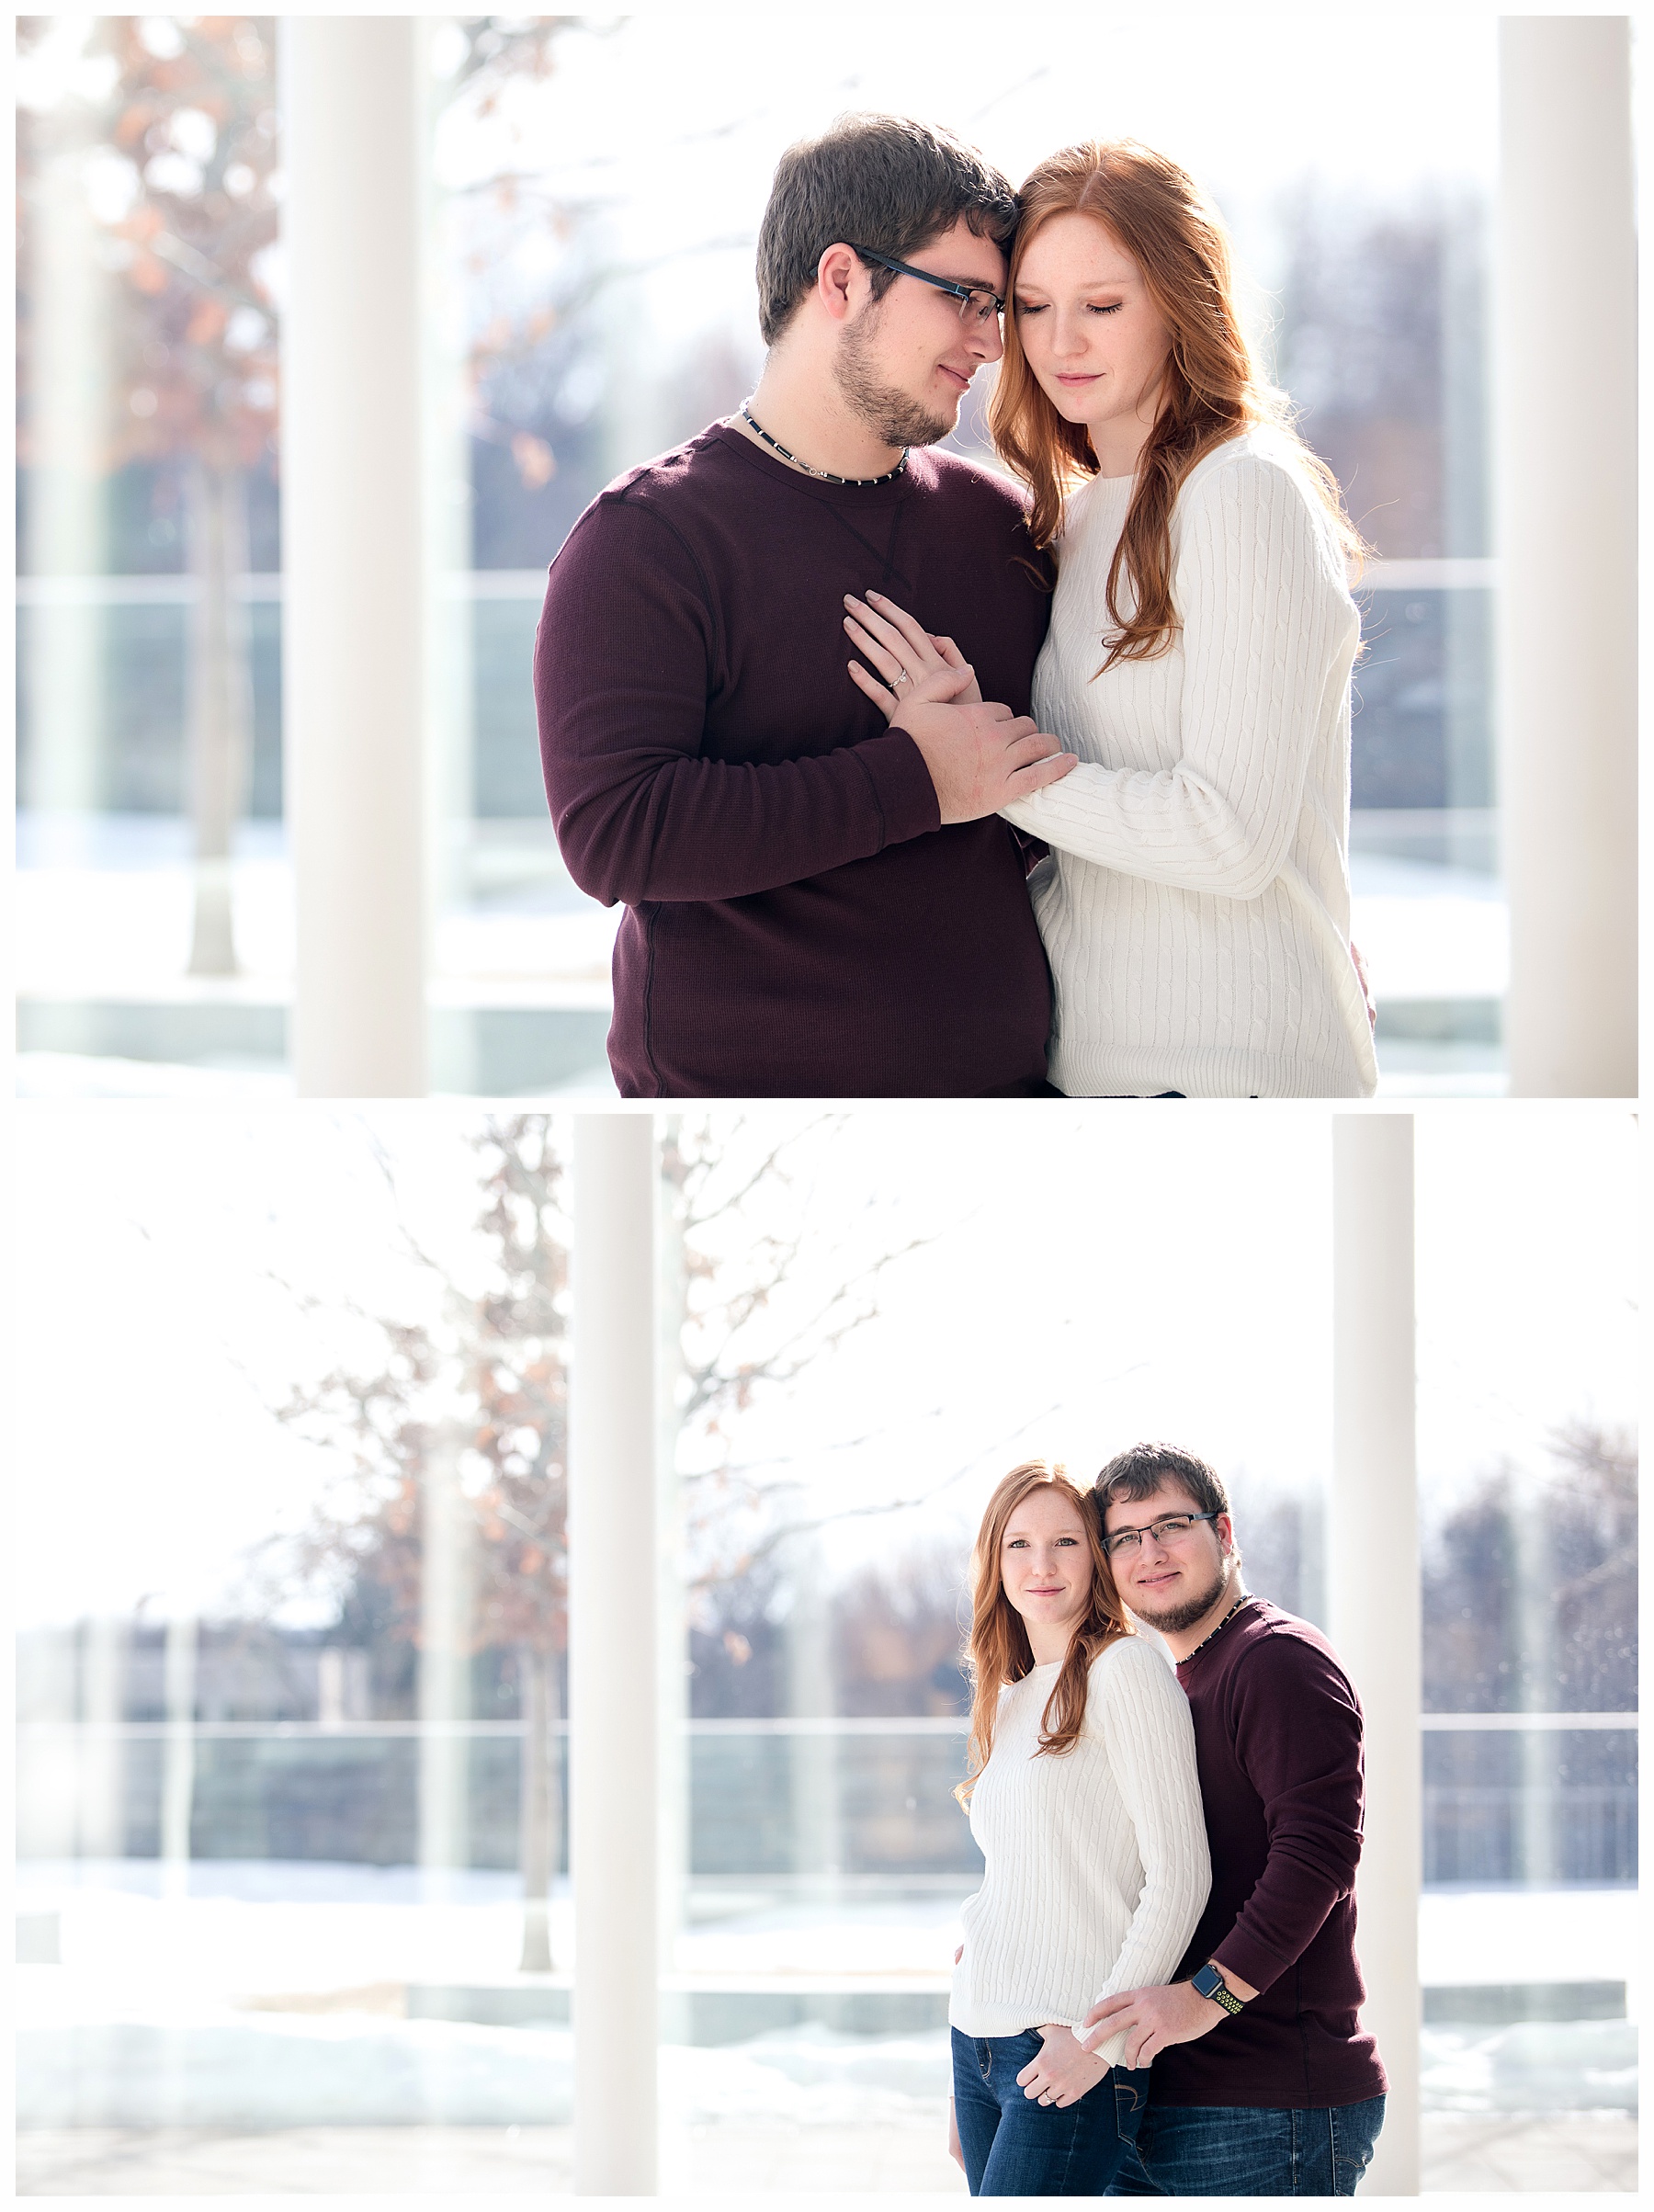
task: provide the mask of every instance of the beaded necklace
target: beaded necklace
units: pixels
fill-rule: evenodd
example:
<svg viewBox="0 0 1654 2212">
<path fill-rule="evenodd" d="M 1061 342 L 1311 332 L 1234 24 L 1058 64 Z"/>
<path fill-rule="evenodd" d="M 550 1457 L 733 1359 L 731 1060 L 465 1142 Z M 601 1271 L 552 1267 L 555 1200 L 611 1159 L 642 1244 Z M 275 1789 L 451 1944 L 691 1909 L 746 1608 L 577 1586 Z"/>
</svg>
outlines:
<svg viewBox="0 0 1654 2212">
<path fill-rule="evenodd" d="M 868 488 L 889 483 L 903 473 L 908 462 L 909 449 L 904 448 L 898 462 L 890 471 L 876 477 L 857 479 L 840 475 L 816 468 L 799 459 L 759 425 L 744 401 L 740 407 L 740 414 L 761 440 L 792 465 L 817 479 L 837 484 Z"/>
<path fill-rule="evenodd" d="M 1217 1637 L 1243 1605 L 1251 1601 L 1251 1594 L 1242 1592 L 1226 1612 L 1223 1616 L 1194 1650 L 1177 1662 L 1179 1666 L 1185 1664 L 1201 1651 Z"/>
</svg>

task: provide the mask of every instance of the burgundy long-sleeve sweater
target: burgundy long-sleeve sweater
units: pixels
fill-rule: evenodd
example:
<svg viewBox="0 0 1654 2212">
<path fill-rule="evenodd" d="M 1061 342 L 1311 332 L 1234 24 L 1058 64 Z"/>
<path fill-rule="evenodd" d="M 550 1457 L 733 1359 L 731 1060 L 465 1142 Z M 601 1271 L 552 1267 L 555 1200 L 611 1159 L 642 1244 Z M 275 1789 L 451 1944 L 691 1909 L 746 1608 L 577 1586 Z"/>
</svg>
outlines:
<svg viewBox="0 0 1654 2212">
<path fill-rule="evenodd" d="M 605 903 L 626 902 L 615 952 L 610 1061 L 623 1095 L 970 1095 L 1039 1086 L 1045 1072 L 1050 985 L 1014 834 L 998 818 L 944 828 L 923 756 L 850 683 L 843 596 L 880 589 L 973 659 L 984 698 L 1025 713 L 1049 609 L 1048 571 L 1032 548 L 1016 493 L 991 472 L 941 451 L 915 451 L 895 482 L 872 488 L 827 484 L 803 476 L 717 425 L 685 445 L 617 480 L 584 511 L 552 566 L 536 647 L 535 680 L 546 785 L 561 848 L 573 880 Z"/>
<path fill-rule="evenodd" d="M 1364 1799 L 1361 1707 L 1354 1691 L 1320 1630 L 1263 1600 L 1252 1599 L 1212 1641 L 1176 1670 L 1190 1702 L 1213 1876 L 1207 1904 L 1177 1976 L 1184 1979 L 1210 1957 L 1260 1991 L 1242 2010 L 1193 2042 L 1169 2047 L 1153 2059 L 1152 2100 L 1173 2105 L 1318 2109 L 1356 2103 L 1385 2093 L 1387 2083 L 1374 2039 L 1358 2024 L 1365 1989 L 1355 1953 L 1354 1877 L 1361 1847 Z"/>
</svg>

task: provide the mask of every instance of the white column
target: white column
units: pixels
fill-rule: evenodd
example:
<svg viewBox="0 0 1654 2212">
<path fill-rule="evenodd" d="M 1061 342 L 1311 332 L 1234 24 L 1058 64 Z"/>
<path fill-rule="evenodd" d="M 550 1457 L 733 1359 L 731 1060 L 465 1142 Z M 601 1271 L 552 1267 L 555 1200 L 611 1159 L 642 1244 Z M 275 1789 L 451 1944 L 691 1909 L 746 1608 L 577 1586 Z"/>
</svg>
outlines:
<svg viewBox="0 0 1654 2212">
<path fill-rule="evenodd" d="M 655 1166 L 652 1122 L 646 1115 L 578 1115 L 573 1147 L 572 1345 L 570 1449 L 570 1671 L 572 1874 L 574 1901 L 574 2193 L 591 2195 L 651 2195 L 656 2190 L 657 1881 L 655 1792 L 657 1780 L 654 1320 Z"/>
<path fill-rule="evenodd" d="M 179 1613 L 167 1620 L 164 1650 L 164 1698 L 165 1716 L 163 1758 L 160 1851 L 164 1897 L 175 1902 L 187 1898 L 195 1779 L 195 1727 L 198 1624 L 193 1616 Z"/>
<path fill-rule="evenodd" d="M 67 101 L 45 128 L 50 148 L 35 180 L 28 242 L 33 292 L 28 395 L 29 469 L 25 495 L 27 565 L 35 576 L 57 583 L 28 612 L 30 753 L 28 799 L 35 808 L 90 813 L 97 808 L 103 789 L 102 653 L 104 616 L 87 581 L 102 574 L 108 558 L 108 488 L 97 461 L 108 440 L 112 407 L 108 276 L 98 259 L 99 234 L 87 197 L 86 159 L 94 138 L 93 120 L 80 102 Z"/>
<path fill-rule="evenodd" d="M 842 1873 L 841 1739 L 826 1725 L 834 1718 L 836 1701 L 832 1660 L 832 1616 L 825 1560 L 818 1544 L 799 1537 L 787 1547 L 787 1564 L 792 1582 L 792 1599 L 786 1627 L 788 1711 L 791 1718 L 805 1724 L 787 1742 L 793 1865 L 800 1896 L 812 1905 L 839 1897 Z"/>
<path fill-rule="evenodd" d="M 192 1819 L 195 1792 L 195 1727 L 198 1641 L 198 1619 L 181 1609 L 167 1617 L 164 1652 L 164 1697 L 166 1727 L 163 1741 L 161 1822 L 161 1896 L 164 1910 L 176 1918 L 164 1941 L 174 1957 L 184 1953 L 182 1916 L 188 1909 Z M 187 2030 L 176 2013 L 162 2026 L 153 2079 L 153 2110 L 164 2127 L 187 2126 L 198 2085 Z"/>
<path fill-rule="evenodd" d="M 1637 491 L 1636 284 L 1628 17 L 1508 16 L 1501 23 L 1501 169 L 1497 258 L 1496 516 L 1501 571 L 1499 688 L 1501 800 L 1512 934 L 1506 1022 L 1513 1095 L 1634 1095 L 1637 1089 L 1636 965 L 1637 894 L 1636 656 Z M 1551 312 L 1563 283 L 1568 312 Z"/>
<path fill-rule="evenodd" d="M 1558 1563 L 1544 1513 L 1541 1483 L 1528 1474 L 1512 1481 L 1511 1499 L 1515 1571 L 1515 1614 L 1522 1673 L 1521 1698 L 1524 1709 L 1545 1712 L 1550 1685 L 1558 1679 Z M 1524 1731 L 1516 1739 L 1521 1798 L 1517 1829 L 1522 1880 L 1531 1887 L 1547 1886 L 1558 1880 L 1558 1780 L 1564 1740 L 1558 1731 L 1539 1729 Z"/>
<path fill-rule="evenodd" d="M 124 1716 L 128 1642 L 126 1622 L 118 1617 L 91 1617 L 85 1623 L 80 1710 L 86 1726 L 81 1748 L 78 1803 L 79 1856 L 109 1861 L 126 1856 L 126 1765 L 121 1725 Z M 186 1813 L 183 1839 L 187 1858 L 187 1817 Z"/>
<path fill-rule="evenodd" d="M 421 270 L 425 160 L 420 27 L 416 17 L 300 15 L 282 18 L 281 66 L 288 187 L 282 230 L 288 273 L 283 321 L 284 724 L 297 915 L 293 1057 L 299 1090 L 305 1095 L 418 1095 L 425 1089 L 423 703 L 425 664 Z"/>
<path fill-rule="evenodd" d="M 655 1370 L 658 1593 L 657 1713 L 661 1735 L 658 1767 L 659 1929 L 663 1968 L 676 1968 L 676 1938 L 684 1924 L 691 1871 L 689 1719 L 691 1715 L 687 1642 L 687 1595 L 684 1577 L 684 1504 L 676 1461 L 681 1423 L 677 1387 L 684 1369 L 683 1334 L 687 1316 L 687 1269 L 684 1226 L 674 1191 L 663 1174 L 657 1176 Z"/>
<path fill-rule="evenodd" d="M 456 1428 L 444 1427 L 433 1441 L 422 1483 L 421 1514 L 419 1700 L 419 1844 L 423 1893 L 427 1901 L 457 1900 L 463 1892 L 462 1873 L 469 1864 L 470 1666 L 475 1605 L 473 1580 L 475 1522 L 461 1489 L 458 1463 L 462 1440 Z"/>
<path fill-rule="evenodd" d="M 1376 2037 L 1390 2085 L 1385 2124 L 1363 2194 L 1411 2196 L 1420 2193 L 1419 2092 L 1421 1999 L 1417 1934 L 1422 1864 L 1421 1698 L 1422 1667 L 1415 1433 L 1413 1126 L 1409 1116 L 1347 1114 L 1333 1120 L 1333 1464 L 1327 1520 L 1327 1613 L 1331 1639 L 1363 1702 L 1365 1724 L 1365 1832 L 1357 1885 L 1358 1953 L 1369 1993 L 1362 2019 Z"/>
</svg>

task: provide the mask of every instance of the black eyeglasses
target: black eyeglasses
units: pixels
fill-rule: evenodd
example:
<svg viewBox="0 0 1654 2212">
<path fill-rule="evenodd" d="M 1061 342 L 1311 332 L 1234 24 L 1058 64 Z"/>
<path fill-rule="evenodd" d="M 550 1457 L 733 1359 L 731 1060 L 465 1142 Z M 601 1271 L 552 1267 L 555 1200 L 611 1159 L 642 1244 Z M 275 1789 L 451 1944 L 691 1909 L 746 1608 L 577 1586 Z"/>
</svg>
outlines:
<svg viewBox="0 0 1654 2212">
<path fill-rule="evenodd" d="M 1209 1512 L 1201 1514 L 1169 1515 L 1156 1521 L 1146 1528 L 1129 1528 L 1121 1530 L 1105 1537 L 1105 1549 L 1111 1558 L 1137 1548 L 1145 1534 L 1152 1536 L 1159 1546 L 1166 1547 L 1175 1543 L 1187 1535 L 1200 1522 L 1215 1522 L 1218 1514 Z"/>
<path fill-rule="evenodd" d="M 1005 303 L 1003 298 L 986 288 L 968 285 L 947 278 L 870 249 L 853 244 L 850 248 L 865 261 L 900 274 L 910 276 L 951 296 L 958 302 L 959 320 L 968 327 L 982 327 L 1003 315 Z"/>
</svg>

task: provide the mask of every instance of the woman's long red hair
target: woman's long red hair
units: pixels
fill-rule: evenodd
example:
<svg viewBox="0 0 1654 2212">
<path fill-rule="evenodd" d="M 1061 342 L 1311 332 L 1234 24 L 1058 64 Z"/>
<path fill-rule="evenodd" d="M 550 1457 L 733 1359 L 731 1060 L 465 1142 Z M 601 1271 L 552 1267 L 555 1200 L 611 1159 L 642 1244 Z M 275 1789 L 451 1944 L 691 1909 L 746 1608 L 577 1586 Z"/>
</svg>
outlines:
<svg viewBox="0 0 1654 2212">
<path fill-rule="evenodd" d="M 1192 469 L 1215 447 L 1259 424 L 1271 424 L 1295 451 L 1347 559 L 1358 560 L 1365 549 L 1346 513 L 1336 479 L 1294 432 L 1285 396 L 1267 383 L 1252 352 L 1238 312 L 1228 235 L 1217 210 L 1178 164 L 1133 141 L 1078 143 L 1051 156 L 1034 168 L 1018 193 L 1021 211 L 1007 282 L 1005 348 L 989 415 L 998 452 L 1033 492 L 1030 526 L 1037 543 L 1047 546 L 1060 529 L 1065 497 L 1099 465 L 1085 427 L 1064 421 L 1036 380 L 1016 338 L 1014 296 L 1019 269 L 1030 241 L 1056 215 L 1076 211 L 1094 217 L 1134 260 L 1171 340 L 1155 423 L 1140 458 L 1131 505 L 1108 574 L 1105 601 L 1112 630 L 1104 664 L 1156 658 L 1169 648 L 1179 623 L 1172 595 L 1171 516 L 1178 492 Z M 1130 611 L 1122 608 L 1121 583 L 1130 584 Z"/>
<path fill-rule="evenodd" d="M 1049 1485 L 1073 1503 L 1089 1539 L 1091 1582 L 1088 1607 L 1078 1624 L 1043 1713 L 1038 1755 L 1066 1753 L 1079 1739 L 1084 1720 L 1092 1661 L 1110 1643 L 1135 1631 L 1124 1613 L 1104 1547 L 1101 1508 L 1093 1495 L 1080 1491 L 1062 1470 L 1036 1460 L 1017 1466 L 1002 1480 L 989 1501 L 976 1542 L 973 1561 L 973 1613 L 965 1662 L 973 1687 L 966 1779 L 954 1793 L 965 1806 L 991 1752 L 1001 1688 L 1024 1678 L 1035 1665 L 1025 1623 L 1004 1593 L 1002 1548 L 1012 1515 L 1034 1491 Z"/>
</svg>

